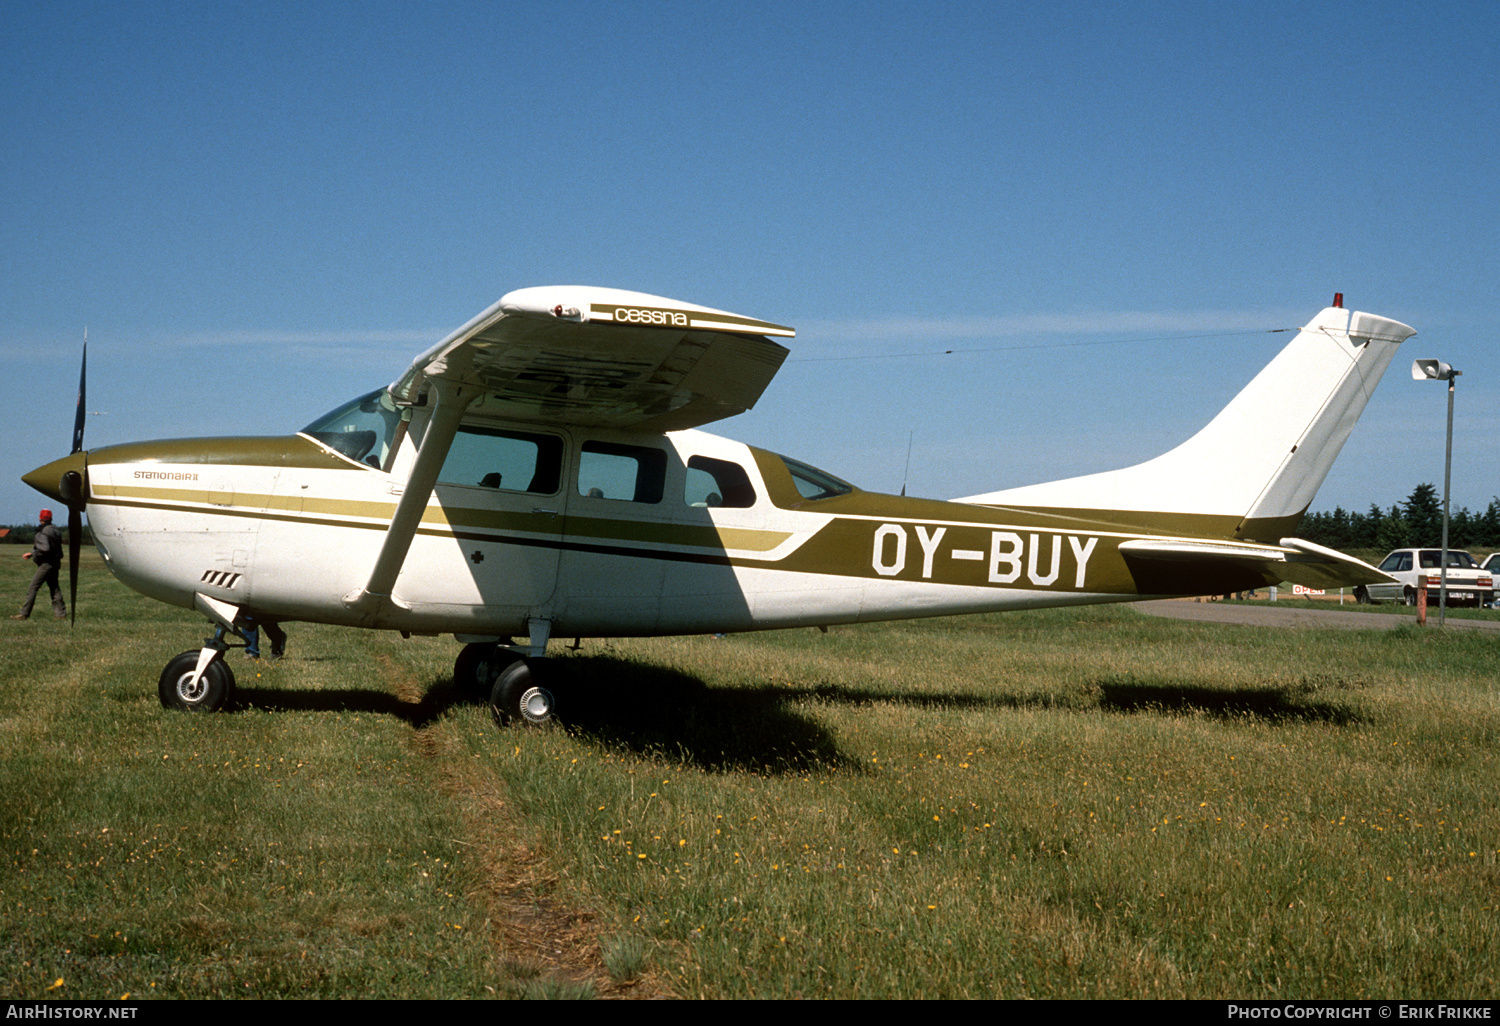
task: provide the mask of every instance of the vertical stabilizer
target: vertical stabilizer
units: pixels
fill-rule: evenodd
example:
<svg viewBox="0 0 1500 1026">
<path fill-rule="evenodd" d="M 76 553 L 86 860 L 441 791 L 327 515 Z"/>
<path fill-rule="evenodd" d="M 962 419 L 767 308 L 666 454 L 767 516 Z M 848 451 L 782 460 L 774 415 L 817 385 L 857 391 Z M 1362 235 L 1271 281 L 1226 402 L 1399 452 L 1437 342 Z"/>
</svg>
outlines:
<svg viewBox="0 0 1500 1026">
<path fill-rule="evenodd" d="M 1235 523 L 1296 516 L 1307 509 L 1400 343 L 1416 332 L 1404 323 L 1332 306 L 1320 312 L 1206 427 L 1180 446 L 1155 459 L 1129 468 L 968 497 L 959 501 L 988 505 L 1075 510 L 1105 510 L 1232 517 Z"/>
</svg>

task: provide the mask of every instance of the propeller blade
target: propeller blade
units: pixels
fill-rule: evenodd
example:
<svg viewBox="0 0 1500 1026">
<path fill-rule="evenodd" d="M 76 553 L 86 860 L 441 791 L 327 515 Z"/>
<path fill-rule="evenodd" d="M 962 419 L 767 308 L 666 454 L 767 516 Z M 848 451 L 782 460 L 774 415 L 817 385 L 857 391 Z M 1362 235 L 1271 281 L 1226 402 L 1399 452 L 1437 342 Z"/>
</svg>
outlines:
<svg viewBox="0 0 1500 1026">
<path fill-rule="evenodd" d="M 76 626 L 77 598 L 77 590 L 82 528 L 80 511 L 70 506 L 68 515 L 69 547 L 69 586 L 70 626 Z"/>
<path fill-rule="evenodd" d="M 87 332 L 85 328 L 85 333 L 76 412 L 72 446 L 71 453 L 81 452 L 83 446 L 84 425 L 86 420 L 85 397 L 87 348 Z"/>
<path fill-rule="evenodd" d="M 82 513 L 86 499 L 86 484 L 81 475 L 74 475 L 78 477 L 77 494 L 71 497 L 68 503 L 69 561 L 69 590 L 70 626 L 76 626 L 77 602 L 77 589 L 82 529 Z M 85 402 L 86 391 L 87 329 L 85 328 L 75 420 L 71 453 L 79 453 L 83 448 L 84 427 L 87 416 Z"/>
</svg>

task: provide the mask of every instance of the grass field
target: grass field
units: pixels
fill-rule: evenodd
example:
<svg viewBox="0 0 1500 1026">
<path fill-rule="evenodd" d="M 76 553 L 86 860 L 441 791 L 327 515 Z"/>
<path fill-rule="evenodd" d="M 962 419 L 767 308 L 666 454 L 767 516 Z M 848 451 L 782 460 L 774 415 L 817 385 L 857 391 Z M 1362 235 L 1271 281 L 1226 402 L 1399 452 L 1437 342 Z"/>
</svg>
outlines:
<svg viewBox="0 0 1500 1026">
<path fill-rule="evenodd" d="M 459 703 L 449 680 L 456 643 L 293 624 L 287 661 L 255 667 L 238 657 L 239 709 L 203 716 L 161 710 L 155 680 L 169 657 L 202 642 L 203 621 L 124 591 L 88 554 L 76 630 L 47 618 L 0 622 L 0 982 L 10 998 L 674 996 L 689 997 L 1493 997 L 1500 974 L 1499 646 L 1489 632 L 1423 630 L 1296 632 L 1176 623 L 1112 607 L 755 635 L 589 643 L 555 661 L 569 729 L 497 731 L 484 709 Z M 18 601 L 30 572 L 17 547 L 0 547 L 0 589 Z"/>
</svg>

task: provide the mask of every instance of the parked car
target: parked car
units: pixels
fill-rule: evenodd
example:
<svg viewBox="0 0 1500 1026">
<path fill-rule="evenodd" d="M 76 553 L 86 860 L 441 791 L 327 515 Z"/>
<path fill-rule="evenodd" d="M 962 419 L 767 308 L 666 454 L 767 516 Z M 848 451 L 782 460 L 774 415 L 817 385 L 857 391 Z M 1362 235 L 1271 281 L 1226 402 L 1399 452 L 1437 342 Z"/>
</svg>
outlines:
<svg viewBox="0 0 1500 1026">
<path fill-rule="evenodd" d="M 1411 548 L 1394 550 L 1377 568 L 1397 579 L 1392 583 L 1356 587 L 1355 596 L 1360 603 L 1384 600 L 1402 601 L 1409 605 L 1416 605 L 1420 577 L 1426 575 L 1428 603 L 1433 604 L 1440 602 L 1442 549 Z M 1448 605 L 1471 603 L 1478 605 L 1487 605 L 1494 600 L 1493 570 L 1482 568 L 1467 551 L 1449 549 L 1447 577 Z"/>
<path fill-rule="evenodd" d="M 1500 574 L 1500 553 L 1492 553 L 1485 558 L 1481 563 L 1481 568 L 1490 571 L 1492 578 Z M 1500 607 L 1500 603 L 1498 603 L 1492 599 L 1490 605 L 1493 607 Z"/>
</svg>

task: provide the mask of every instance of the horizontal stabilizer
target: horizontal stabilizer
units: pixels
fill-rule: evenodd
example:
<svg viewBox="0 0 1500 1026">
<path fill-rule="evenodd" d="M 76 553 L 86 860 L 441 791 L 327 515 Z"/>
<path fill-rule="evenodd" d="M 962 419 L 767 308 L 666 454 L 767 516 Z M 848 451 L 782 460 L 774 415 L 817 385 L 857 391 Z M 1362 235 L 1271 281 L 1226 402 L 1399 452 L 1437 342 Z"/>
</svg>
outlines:
<svg viewBox="0 0 1500 1026">
<path fill-rule="evenodd" d="M 1141 539 L 1124 542 L 1118 548 L 1124 556 L 1164 563 L 1197 565 L 1208 577 L 1229 568 L 1253 570 L 1263 573 L 1269 582 L 1284 581 L 1319 589 L 1349 587 L 1387 582 L 1394 580 L 1381 571 L 1357 559 L 1301 539 L 1285 538 L 1276 546 L 1217 541 L 1196 541 L 1184 539 Z"/>
<path fill-rule="evenodd" d="M 1288 566 L 1285 576 L 1286 580 L 1309 587 L 1349 587 L 1393 582 L 1394 578 L 1367 563 L 1331 549 L 1301 539 L 1283 538 L 1279 544 L 1296 551 L 1288 557 Z"/>
</svg>

